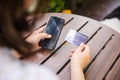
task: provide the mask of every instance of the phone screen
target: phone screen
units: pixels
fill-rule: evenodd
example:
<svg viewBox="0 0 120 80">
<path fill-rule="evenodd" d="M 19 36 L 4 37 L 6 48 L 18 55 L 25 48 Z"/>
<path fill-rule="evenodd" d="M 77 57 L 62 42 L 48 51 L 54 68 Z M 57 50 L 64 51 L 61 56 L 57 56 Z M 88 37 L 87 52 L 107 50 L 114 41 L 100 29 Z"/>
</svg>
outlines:
<svg viewBox="0 0 120 80">
<path fill-rule="evenodd" d="M 58 40 L 62 29 L 65 22 L 65 20 L 64 19 L 53 16 L 51 16 L 45 29 L 45 33 L 49 34 L 53 37 L 49 39 L 43 38 L 45 39 L 40 40 L 39 45 L 43 48 L 47 49 L 52 50 L 54 49 Z"/>
</svg>

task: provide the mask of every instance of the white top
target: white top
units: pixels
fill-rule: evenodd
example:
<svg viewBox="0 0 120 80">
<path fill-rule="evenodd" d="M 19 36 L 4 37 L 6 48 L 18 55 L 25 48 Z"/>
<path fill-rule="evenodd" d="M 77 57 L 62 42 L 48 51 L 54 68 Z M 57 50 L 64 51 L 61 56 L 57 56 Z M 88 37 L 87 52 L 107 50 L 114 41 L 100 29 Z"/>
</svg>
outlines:
<svg viewBox="0 0 120 80">
<path fill-rule="evenodd" d="M 115 30 L 119 33 L 120 33 L 120 20 L 119 19 L 115 17 L 116 18 L 106 19 L 100 22 Z"/>
<path fill-rule="evenodd" d="M 11 52 L 9 49 L 5 48 L 0 48 L 0 80 L 59 80 L 59 79 L 56 75 L 46 68 L 35 64 L 25 64 L 21 62 L 12 56 L 10 52 Z"/>
</svg>

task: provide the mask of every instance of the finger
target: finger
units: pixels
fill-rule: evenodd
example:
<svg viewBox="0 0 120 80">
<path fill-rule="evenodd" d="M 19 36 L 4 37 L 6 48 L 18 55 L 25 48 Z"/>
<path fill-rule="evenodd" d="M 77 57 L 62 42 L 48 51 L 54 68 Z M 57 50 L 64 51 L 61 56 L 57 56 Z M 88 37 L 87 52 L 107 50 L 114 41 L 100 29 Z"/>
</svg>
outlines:
<svg viewBox="0 0 120 80">
<path fill-rule="evenodd" d="M 71 53 L 74 53 L 76 49 L 73 49 L 72 48 Z"/>
<path fill-rule="evenodd" d="M 79 47 L 78 46 L 78 50 L 82 52 L 83 51 L 85 47 L 84 43 L 81 43 Z"/>
<path fill-rule="evenodd" d="M 90 47 L 86 45 L 85 44 L 85 48 L 83 52 L 86 53 L 90 53 Z"/>
<path fill-rule="evenodd" d="M 73 53 L 71 53 L 70 52 L 69 57 L 72 57 Z"/>
<path fill-rule="evenodd" d="M 71 49 L 71 53 L 69 55 L 70 59 L 75 51 L 75 49 Z"/>
<path fill-rule="evenodd" d="M 86 57 L 89 63 L 91 57 L 90 54 L 90 47 L 86 45 L 85 46 L 85 50 L 83 52 Z"/>
<path fill-rule="evenodd" d="M 44 33 L 42 33 L 39 35 L 41 39 L 44 38 L 51 38 L 52 36 L 48 34 Z"/>
<path fill-rule="evenodd" d="M 88 58 L 86 59 L 90 60 L 90 47 L 86 45 L 85 44 L 85 48 L 83 52 L 83 54 Z"/>
<path fill-rule="evenodd" d="M 69 55 L 70 59 L 72 57 L 74 53 L 70 53 Z"/>
<path fill-rule="evenodd" d="M 42 33 L 44 31 L 45 27 L 42 27 L 36 30 L 37 33 Z"/>
</svg>

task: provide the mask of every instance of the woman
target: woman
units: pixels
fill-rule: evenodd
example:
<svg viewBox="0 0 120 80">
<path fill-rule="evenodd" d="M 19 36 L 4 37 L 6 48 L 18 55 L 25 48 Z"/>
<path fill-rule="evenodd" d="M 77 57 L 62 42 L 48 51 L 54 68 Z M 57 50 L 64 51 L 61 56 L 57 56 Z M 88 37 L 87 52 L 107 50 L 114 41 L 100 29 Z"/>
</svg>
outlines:
<svg viewBox="0 0 120 80">
<path fill-rule="evenodd" d="M 45 33 L 43 33 L 44 28 L 43 27 L 33 32 L 30 36 L 25 39 L 24 40 L 23 33 L 29 31 L 31 27 L 29 27 L 27 23 L 25 18 L 28 14 L 28 12 L 32 12 L 34 10 L 35 6 L 36 5 L 32 5 L 33 2 L 34 4 L 38 3 L 37 0 L 2 0 L 0 2 L 0 47 L 1 45 L 0 52 L 0 80 L 59 80 L 59 78 L 53 73 L 47 69 L 41 66 L 36 65 L 31 63 L 32 64 L 24 64 L 19 60 L 18 60 L 12 55 L 11 50 L 15 50 L 24 57 L 28 57 L 33 55 L 33 52 L 41 48 L 38 45 L 39 40 L 43 38 L 51 38 L 51 35 L 49 35 Z M 71 60 L 71 80 L 84 80 L 83 68 L 87 65 L 90 59 L 90 50 L 88 46 L 83 44 L 81 44 L 77 49 L 73 49 L 71 52 L 70 56 Z M 45 3 L 45 0 L 38 0 Z M 30 1 L 30 3 L 26 3 L 29 2 Z"/>
</svg>

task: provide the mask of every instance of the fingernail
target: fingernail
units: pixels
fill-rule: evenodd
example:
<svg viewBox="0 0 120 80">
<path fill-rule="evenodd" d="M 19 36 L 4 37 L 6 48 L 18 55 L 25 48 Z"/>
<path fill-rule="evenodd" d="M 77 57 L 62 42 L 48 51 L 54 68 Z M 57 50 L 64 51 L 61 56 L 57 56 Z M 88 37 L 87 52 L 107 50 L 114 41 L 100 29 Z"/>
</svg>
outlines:
<svg viewBox="0 0 120 80">
<path fill-rule="evenodd" d="M 48 37 L 53 37 L 50 35 L 48 35 Z"/>
<path fill-rule="evenodd" d="M 83 46 L 84 44 L 85 43 L 81 43 L 80 46 Z"/>
</svg>

